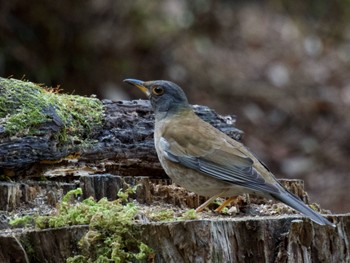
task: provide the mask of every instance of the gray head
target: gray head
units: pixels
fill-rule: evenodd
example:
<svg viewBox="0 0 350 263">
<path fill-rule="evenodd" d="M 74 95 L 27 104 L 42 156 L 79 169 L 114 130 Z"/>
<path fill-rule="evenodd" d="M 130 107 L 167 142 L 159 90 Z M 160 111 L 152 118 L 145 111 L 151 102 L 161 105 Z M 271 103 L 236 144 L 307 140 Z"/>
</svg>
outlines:
<svg viewBox="0 0 350 263">
<path fill-rule="evenodd" d="M 172 82 L 163 80 L 147 81 L 143 81 L 132 79 L 126 79 L 123 81 L 139 88 L 143 92 L 147 95 L 151 103 L 153 110 L 155 111 L 156 117 L 164 117 L 168 115 L 176 113 L 182 109 L 189 109 L 190 107 L 186 96 L 182 89 L 179 86 Z"/>
</svg>

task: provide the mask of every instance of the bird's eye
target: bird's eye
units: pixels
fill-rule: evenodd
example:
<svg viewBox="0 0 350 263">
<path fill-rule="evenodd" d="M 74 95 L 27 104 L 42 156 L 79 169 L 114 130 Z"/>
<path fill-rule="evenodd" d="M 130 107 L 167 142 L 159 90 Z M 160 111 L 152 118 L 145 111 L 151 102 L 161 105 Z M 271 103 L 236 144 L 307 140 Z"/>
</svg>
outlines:
<svg viewBox="0 0 350 263">
<path fill-rule="evenodd" d="M 154 88 L 153 86 L 152 92 L 153 94 L 158 96 L 163 94 L 164 92 L 164 88 L 160 86 L 155 86 Z"/>
</svg>

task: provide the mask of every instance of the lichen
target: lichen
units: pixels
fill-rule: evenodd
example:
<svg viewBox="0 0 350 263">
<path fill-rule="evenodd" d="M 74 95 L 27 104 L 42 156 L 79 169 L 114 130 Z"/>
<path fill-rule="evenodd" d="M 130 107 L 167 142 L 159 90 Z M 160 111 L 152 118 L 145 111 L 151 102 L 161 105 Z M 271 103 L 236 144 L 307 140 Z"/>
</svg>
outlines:
<svg viewBox="0 0 350 263">
<path fill-rule="evenodd" d="M 90 137 L 95 128 L 101 124 L 103 119 L 103 105 L 98 99 L 74 95 L 60 94 L 56 91 L 59 89 L 46 88 L 31 82 L 11 79 L 0 78 L 0 132 L 10 136 L 33 136 L 37 135 L 44 136 L 47 134 L 46 126 L 50 127 L 54 129 L 52 133 L 62 142 L 71 141 L 79 141 L 84 142 L 85 139 Z"/>
</svg>

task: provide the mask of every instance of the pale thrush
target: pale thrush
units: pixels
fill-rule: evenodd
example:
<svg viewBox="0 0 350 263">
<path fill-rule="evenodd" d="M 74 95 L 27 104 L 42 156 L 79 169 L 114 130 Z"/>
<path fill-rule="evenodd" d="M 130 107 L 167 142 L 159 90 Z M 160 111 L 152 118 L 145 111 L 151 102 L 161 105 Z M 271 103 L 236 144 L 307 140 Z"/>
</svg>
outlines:
<svg viewBox="0 0 350 263">
<path fill-rule="evenodd" d="M 169 81 L 158 80 L 154 81 L 143 81 L 132 79 L 127 79 L 123 81 L 137 87 L 148 96 L 155 114 L 154 141 L 159 160 L 163 168 L 172 181 L 188 190 L 211 198 L 196 210 L 201 210 L 218 197 L 231 197 L 246 193 L 258 195 L 270 199 L 275 199 L 284 203 L 307 216 L 315 222 L 321 225 L 334 225 L 318 213 L 307 206 L 297 197 L 284 188 L 264 164 L 260 161 L 241 143 L 231 138 L 198 117 L 192 109 L 183 90 L 177 85 Z M 226 201 L 222 207 L 226 205 Z"/>
</svg>

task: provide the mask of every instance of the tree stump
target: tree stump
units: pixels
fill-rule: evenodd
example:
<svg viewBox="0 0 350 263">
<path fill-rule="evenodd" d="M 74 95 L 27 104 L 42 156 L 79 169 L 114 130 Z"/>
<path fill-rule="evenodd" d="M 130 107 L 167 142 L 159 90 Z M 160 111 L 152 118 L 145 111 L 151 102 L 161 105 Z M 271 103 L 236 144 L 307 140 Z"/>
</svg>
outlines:
<svg viewBox="0 0 350 263">
<path fill-rule="evenodd" d="M 294 216 L 275 216 L 254 218 L 250 217 L 224 219 L 226 220 L 198 220 L 171 222 L 150 223 L 142 225 L 142 240 L 155 250 L 155 262 L 159 263 L 178 262 L 211 262 L 215 263 L 228 262 L 262 262 L 287 263 L 298 262 L 302 263 L 311 262 L 349 262 L 350 255 L 348 242 L 350 237 L 349 229 L 350 221 L 350 215 L 333 215 L 337 222 L 337 228 L 320 226 L 308 220 L 302 220 Z M 0 259 L 2 263 L 23 262 L 65 262 L 66 257 L 74 255 L 77 250 L 77 242 L 88 229 L 85 225 L 64 228 L 41 230 L 35 230 L 7 235 L 0 232 Z"/>
</svg>

